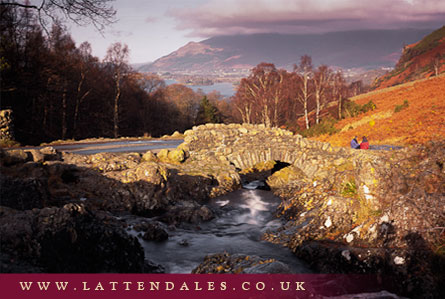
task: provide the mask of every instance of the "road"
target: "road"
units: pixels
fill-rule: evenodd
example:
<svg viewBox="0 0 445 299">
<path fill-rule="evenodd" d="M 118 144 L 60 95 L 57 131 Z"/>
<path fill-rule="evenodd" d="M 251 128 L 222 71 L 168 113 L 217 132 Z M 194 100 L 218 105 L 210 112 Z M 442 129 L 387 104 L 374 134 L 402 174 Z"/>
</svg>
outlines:
<svg viewBox="0 0 445 299">
<path fill-rule="evenodd" d="M 172 149 L 176 147 L 184 141 L 181 139 L 164 140 L 156 139 L 154 140 L 148 140 L 126 141 L 115 141 L 99 143 L 77 143 L 62 145 L 49 145 L 59 151 L 70 152 L 78 154 L 83 154 L 88 155 L 103 152 L 121 153 L 124 152 L 137 152 L 142 153 L 148 150 L 155 152 L 157 152 L 162 149 Z M 26 147 L 25 149 L 39 149 L 43 147 Z"/>
</svg>

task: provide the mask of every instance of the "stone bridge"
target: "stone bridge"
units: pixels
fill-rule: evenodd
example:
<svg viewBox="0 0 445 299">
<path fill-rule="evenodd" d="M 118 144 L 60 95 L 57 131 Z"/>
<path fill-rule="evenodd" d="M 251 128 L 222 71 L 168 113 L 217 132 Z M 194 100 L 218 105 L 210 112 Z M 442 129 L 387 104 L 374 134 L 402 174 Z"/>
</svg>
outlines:
<svg viewBox="0 0 445 299">
<path fill-rule="evenodd" d="M 230 167 L 248 171 L 258 163 L 273 160 L 290 164 L 297 177 L 292 178 L 288 176 L 284 181 L 285 183 L 304 178 L 310 181 L 328 180 L 332 184 L 336 185 L 339 190 L 344 183 L 354 181 L 359 195 L 369 201 L 373 201 L 376 195 L 385 190 L 379 186 L 387 181 L 390 170 L 387 164 L 389 152 L 382 151 L 355 150 L 349 148 L 333 147 L 328 143 L 310 140 L 286 130 L 278 128 L 266 128 L 262 125 L 234 124 L 206 124 L 194 128 L 185 132 L 184 143 L 177 148 L 188 151 L 190 155 L 188 161 L 196 161 L 200 165 L 225 164 Z"/>
<path fill-rule="evenodd" d="M 334 158 L 340 152 L 344 155 L 350 153 L 350 149 L 338 148 L 333 148 L 330 144 L 306 139 L 299 135 L 294 135 L 292 132 L 278 128 L 267 128 L 263 125 L 237 124 L 205 124 L 184 132 L 185 137 L 184 142 L 180 147 L 190 152 L 191 159 L 200 159 L 198 160 L 213 158 L 223 161 L 229 162 L 239 169 L 244 169 L 253 167 L 257 163 L 273 160 L 288 163 L 297 167 L 310 177 L 324 168 L 324 164 L 329 156 Z"/>
</svg>

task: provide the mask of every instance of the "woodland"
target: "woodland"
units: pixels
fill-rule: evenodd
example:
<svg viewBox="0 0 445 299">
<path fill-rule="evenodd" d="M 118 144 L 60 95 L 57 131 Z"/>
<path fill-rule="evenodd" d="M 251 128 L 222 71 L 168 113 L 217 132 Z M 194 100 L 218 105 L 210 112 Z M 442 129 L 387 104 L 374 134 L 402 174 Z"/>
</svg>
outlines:
<svg viewBox="0 0 445 299">
<path fill-rule="evenodd" d="M 64 25 L 55 15 L 54 9 L 59 9 L 70 19 L 80 23 L 86 21 L 92 22 L 99 29 L 112 21 L 113 11 L 104 6 L 94 7 L 80 7 L 77 12 L 69 6 L 73 3 L 86 6 L 87 1 L 49 1 L 60 5 L 55 7 L 22 5 L 17 2 L 9 3 L 2 1 L 0 6 L 1 22 L 0 63 L 1 77 L 1 109 L 13 109 L 16 140 L 22 144 L 38 144 L 55 140 L 80 139 L 100 137 L 143 136 L 158 136 L 188 129 L 195 125 L 211 122 L 263 124 L 268 127 L 286 127 L 296 131 L 303 132 L 329 118 L 343 118 L 348 96 L 356 95 L 364 91 L 360 81 L 348 85 L 340 71 L 335 71 L 324 65 L 313 67 L 310 55 L 296 57 L 296 62 L 292 71 L 278 69 L 274 64 L 262 62 L 252 69 L 248 77 L 242 79 L 233 98 L 225 98 L 217 92 L 205 94 L 180 84 L 167 85 L 157 74 L 135 72 L 129 64 L 130 48 L 119 42 L 109 45 L 106 57 L 102 60 L 93 56 L 90 43 L 86 41 L 77 46 Z M 322 113 L 328 105 L 335 107 L 330 114 Z M 91 15 L 91 11 L 101 11 L 104 15 Z M 107 1 L 99 2 L 105 5 Z"/>
</svg>

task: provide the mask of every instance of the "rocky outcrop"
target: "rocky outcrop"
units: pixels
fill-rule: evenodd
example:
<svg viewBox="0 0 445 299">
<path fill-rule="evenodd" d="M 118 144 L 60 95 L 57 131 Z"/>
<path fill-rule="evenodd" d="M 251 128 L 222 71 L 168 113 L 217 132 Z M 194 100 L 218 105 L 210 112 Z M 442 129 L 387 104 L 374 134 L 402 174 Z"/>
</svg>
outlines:
<svg viewBox="0 0 445 299">
<path fill-rule="evenodd" d="M 281 129 L 250 125 L 238 125 L 206 124 L 185 132 L 185 142 L 177 149 L 156 154 L 115 154 L 105 153 L 88 156 L 54 152 L 50 149 L 24 152 L 2 152 L 2 165 L 0 181 L 7 188 L 2 188 L 2 205 L 22 212 L 13 213 L 17 219 L 31 213 L 41 213 L 48 208 L 58 211 L 71 204 L 80 205 L 95 213 L 104 210 L 117 214 L 129 213 L 156 218 L 140 231 L 144 239 L 160 241 L 168 237 L 162 225 L 179 225 L 184 222 L 196 223 L 212 219 L 215 213 L 205 204 L 209 198 L 232 191 L 240 187 L 241 179 L 267 178 L 267 183 L 282 200 L 278 213 L 286 222 L 281 228 L 266 235 L 265 240 L 287 246 L 316 269 L 323 272 L 374 273 L 393 276 L 399 293 L 415 297 L 422 293 L 435 297 L 443 291 L 438 283 L 444 279 L 443 227 L 445 227 L 445 199 L 444 141 L 395 151 L 373 151 L 333 148 L 328 144 L 308 140 Z M 265 266 L 246 264 L 245 257 L 222 255 L 208 258 L 208 263 L 195 272 L 236 273 L 250 271 L 277 271 L 281 265 Z M 12 243 L 7 252 L 9 256 L 20 243 Z"/>
<path fill-rule="evenodd" d="M 5 110 L 0 110 L 0 140 L 14 140 L 14 136 L 13 117 L 13 112 L 10 108 Z"/>
<path fill-rule="evenodd" d="M 164 225 L 179 225 L 184 222 L 197 223 L 214 218 L 213 213 L 205 204 L 214 187 L 218 187 L 218 183 L 212 174 L 193 169 L 193 164 L 184 166 L 180 163 L 174 164 L 163 162 L 147 161 L 147 155 L 133 154 L 101 154 L 86 156 L 57 152 L 50 148 L 40 150 L 24 151 L 20 150 L 6 151 L 2 154 L 2 166 L 0 175 L 1 195 L 0 231 L 2 235 L 1 252 L 2 272 L 13 272 L 140 272 L 144 271 L 157 272 L 163 271 L 157 266 L 144 263 L 144 254 L 137 240 L 127 235 L 122 226 L 111 214 L 131 213 L 148 217 L 155 216 L 164 223 L 153 221 L 141 228 L 143 240 L 162 241 L 169 237 Z M 83 257 L 85 262 L 79 261 Z"/>
<path fill-rule="evenodd" d="M 121 224 L 103 212 L 95 212 L 89 211 L 82 205 L 69 204 L 60 208 L 52 207 L 22 211 L 13 210 L 5 207 L 0 207 L 0 233 L 2 237 L 1 252 L 3 257 L 1 266 L 2 272 L 21 272 L 19 266 L 25 264 L 34 268 L 21 269 L 25 271 L 57 272 L 144 272 L 144 252 L 136 239 L 126 234 Z"/>
<path fill-rule="evenodd" d="M 141 237 L 145 240 L 148 241 L 163 241 L 168 239 L 169 235 L 166 226 L 160 222 L 156 221 L 143 221 L 140 223 L 136 223 L 138 224 L 133 225 L 133 229 L 137 232 L 139 232 Z"/>
<path fill-rule="evenodd" d="M 406 149 L 394 152 L 369 152 L 359 151 L 348 159 L 341 157 L 325 161 L 330 173 L 329 177 L 302 177 L 298 170 L 290 168 L 287 172 L 291 174 L 300 175 L 300 180 L 284 180 L 275 186 L 275 192 L 284 199 L 280 207 L 281 216 L 289 221 L 279 230 L 266 236 L 267 240 L 288 246 L 301 258 L 305 260 L 318 271 L 336 273 L 377 273 L 391 277 L 398 293 L 416 297 L 435 297 L 444 291 L 439 283 L 444 277 L 444 268 L 445 262 L 443 252 L 443 228 L 445 224 L 445 199 L 444 195 L 445 175 L 443 164 L 445 157 L 444 142 L 440 142 Z"/>
<path fill-rule="evenodd" d="M 329 144 L 310 141 L 286 131 L 278 129 L 269 129 L 253 125 L 218 125 L 208 124 L 185 132 L 185 142 L 181 147 L 189 151 L 191 159 L 202 160 L 212 159 L 226 161 L 240 169 L 240 173 L 248 173 L 262 163 L 272 160 L 290 165 L 272 174 L 266 181 L 275 193 L 283 199 L 279 212 L 288 222 L 280 229 L 267 235 L 266 239 L 289 247 L 301 258 L 307 261 L 318 271 L 336 273 L 377 273 L 393 277 L 398 293 L 415 297 L 426 296 L 434 297 L 444 291 L 439 282 L 444 279 L 444 270 L 443 229 L 445 225 L 445 199 L 444 194 L 445 178 L 443 166 L 445 157 L 445 141 L 433 143 L 425 147 L 421 146 L 394 151 L 372 151 L 332 148 Z"/>
<path fill-rule="evenodd" d="M 259 257 L 240 254 L 236 254 L 220 253 L 206 256 L 203 262 L 191 272 L 196 274 L 211 273 L 232 273 L 240 274 L 238 273 L 251 274 L 279 274 L 277 273 L 286 274 L 292 273 L 289 267 L 281 262 L 271 259 L 267 260 Z"/>
</svg>

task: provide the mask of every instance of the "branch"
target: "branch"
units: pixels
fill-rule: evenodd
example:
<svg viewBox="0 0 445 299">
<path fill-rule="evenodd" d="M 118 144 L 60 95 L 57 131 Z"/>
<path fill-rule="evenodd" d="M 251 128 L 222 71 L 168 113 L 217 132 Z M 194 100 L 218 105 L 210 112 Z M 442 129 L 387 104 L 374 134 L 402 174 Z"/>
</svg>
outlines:
<svg viewBox="0 0 445 299">
<path fill-rule="evenodd" d="M 18 3 L 1 2 L 0 5 L 1 6 L 18 6 L 18 7 L 34 9 L 39 10 L 39 7 L 38 7 L 34 5 L 29 5 Z"/>
</svg>

